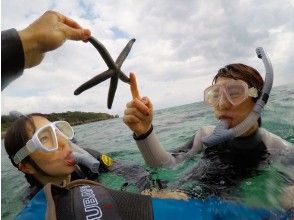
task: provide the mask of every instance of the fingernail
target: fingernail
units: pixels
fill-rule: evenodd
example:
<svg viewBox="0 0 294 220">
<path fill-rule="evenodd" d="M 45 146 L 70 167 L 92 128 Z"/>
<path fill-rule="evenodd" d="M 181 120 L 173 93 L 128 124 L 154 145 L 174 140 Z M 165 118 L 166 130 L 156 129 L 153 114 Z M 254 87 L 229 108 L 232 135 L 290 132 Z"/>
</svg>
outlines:
<svg viewBox="0 0 294 220">
<path fill-rule="evenodd" d="M 90 36 L 90 31 L 86 29 L 83 30 L 83 35 L 85 38 L 89 38 Z"/>
<path fill-rule="evenodd" d="M 148 102 L 147 98 L 144 97 L 140 100 L 145 104 Z"/>
</svg>

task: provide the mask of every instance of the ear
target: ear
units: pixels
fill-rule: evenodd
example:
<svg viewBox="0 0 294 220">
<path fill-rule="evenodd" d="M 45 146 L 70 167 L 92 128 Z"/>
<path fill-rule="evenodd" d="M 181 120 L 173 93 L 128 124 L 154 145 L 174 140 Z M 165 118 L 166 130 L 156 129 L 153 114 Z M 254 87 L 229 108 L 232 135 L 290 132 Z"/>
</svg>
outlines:
<svg viewBox="0 0 294 220">
<path fill-rule="evenodd" d="M 31 175 L 36 173 L 36 171 L 33 166 L 28 163 L 21 163 L 18 165 L 18 169 L 24 173 L 28 174 L 32 174 Z"/>
</svg>

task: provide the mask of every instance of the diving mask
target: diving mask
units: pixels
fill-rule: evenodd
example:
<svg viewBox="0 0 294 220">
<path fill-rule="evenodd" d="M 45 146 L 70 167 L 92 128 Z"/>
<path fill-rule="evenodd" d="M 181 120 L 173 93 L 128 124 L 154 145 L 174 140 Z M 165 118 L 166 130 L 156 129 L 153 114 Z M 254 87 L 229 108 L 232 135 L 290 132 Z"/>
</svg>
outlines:
<svg viewBox="0 0 294 220">
<path fill-rule="evenodd" d="M 231 80 L 220 85 L 216 84 L 211 86 L 204 90 L 204 102 L 213 107 L 217 105 L 222 97 L 223 96 L 225 96 L 228 101 L 233 105 L 235 106 L 241 104 L 248 97 L 254 97 L 254 98 L 258 97 L 257 89 L 253 87 L 249 88 L 248 87 L 247 83 L 241 80 Z"/>
<path fill-rule="evenodd" d="M 20 149 L 14 156 L 13 159 L 16 164 L 18 164 L 27 156 L 37 150 L 39 150 L 43 152 L 50 152 L 55 151 L 58 149 L 58 145 L 57 136 L 56 132 L 65 138 L 69 140 L 73 139 L 74 133 L 73 129 L 68 122 L 64 121 L 56 121 L 48 124 L 38 129 L 34 134 L 31 139 L 27 142 L 25 146 Z"/>
</svg>

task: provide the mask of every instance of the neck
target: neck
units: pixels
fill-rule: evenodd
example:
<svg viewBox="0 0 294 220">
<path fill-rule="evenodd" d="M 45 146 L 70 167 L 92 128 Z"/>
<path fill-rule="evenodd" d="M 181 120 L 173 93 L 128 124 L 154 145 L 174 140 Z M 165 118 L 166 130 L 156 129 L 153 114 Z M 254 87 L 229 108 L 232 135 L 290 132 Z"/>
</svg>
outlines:
<svg viewBox="0 0 294 220">
<path fill-rule="evenodd" d="M 258 123 L 256 122 L 252 127 L 240 136 L 241 137 L 245 137 L 250 136 L 254 134 L 258 128 Z"/>
</svg>

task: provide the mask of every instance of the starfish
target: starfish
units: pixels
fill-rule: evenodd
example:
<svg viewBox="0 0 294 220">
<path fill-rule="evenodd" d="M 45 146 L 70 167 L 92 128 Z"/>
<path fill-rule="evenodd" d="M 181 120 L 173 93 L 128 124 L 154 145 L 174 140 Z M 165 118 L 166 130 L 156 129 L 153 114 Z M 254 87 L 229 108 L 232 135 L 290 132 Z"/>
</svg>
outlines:
<svg viewBox="0 0 294 220">
<path fill-rule="evenodd" d="M 74 95 L 78 95 L 84 91 L 110 78 L 110 88 L 109 86 L 107 105 L 108 109 L 111 109 L 118 83 L 118 79 L 120 79 L 124 82 L 129 84 L 130 80 L 121 70 L 122 65 L 129 53 L 135 40 L 135 39 L 130 40 L 118 57 L 115 62 L 113 60 L 109 53 L 102 43 L 98 41 L 98 40 L 91 36 L 88 40 L 98 51 L 102 57 L 109 69 L 99 74 L 83 84 L 74 91 Z"/>
</svg>

